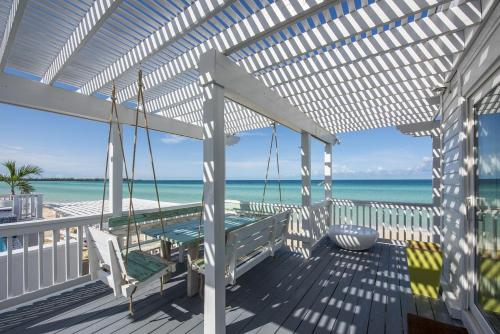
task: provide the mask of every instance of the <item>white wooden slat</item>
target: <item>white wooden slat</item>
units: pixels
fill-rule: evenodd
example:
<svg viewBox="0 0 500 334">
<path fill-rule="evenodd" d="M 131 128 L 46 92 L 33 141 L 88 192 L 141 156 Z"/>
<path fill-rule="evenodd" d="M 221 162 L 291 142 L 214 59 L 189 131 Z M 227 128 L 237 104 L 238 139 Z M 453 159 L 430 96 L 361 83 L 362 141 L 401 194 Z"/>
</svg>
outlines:
<svg viewBox="0 0 500 334">
<path fill-rule="evenodd" d="M 274 2 L 264 8 L 225 30 L 194 48 L 153 71 L 144 78 L 145 89 L 147 90 L 197 66 L 201 55 L 208 50 L 213 49 L 224 52 L 248 40 L 266 33 L 267 30 L 271 29 L 275 26 L 292 22 L 299 13 L 293 8 L 300 8 L 304 11 L 316 8 L 317 7 L 322 9 L 325 1 L 321 0 L 315 0 L 307 3 L 297 0 L 292 0 L 284 2 Z M 118 100 L 120 103 L 128 100 L 134 96 L 136 88 L 136 82 L 118 92 Z"/>
<path fill-rule="evenodd" d="M 8 299 L 12 294 L 13 282 L 13 265 L 12 252 L 13 248 L 12 241 L 12 237 L 7 237 L 6 239 L 7 253 L 7 265 L 6 286 L 6 295 Z"/>
<path fill-rule="evenodd" d="M 333 52 L 339 52 L 333 59 L 345 63 L 367 58 L 385 53 L 391 50 L 397 50 L 410 44 L 427 41 L 438 36 L 462 29 L 469 24 L 476 24 L 479 20 L 479 14 L 476 7 L 477 3 L 468 3 L 460 7 L 446 12 L 442 12 L 414 22 L 383 32 L 372 37 L 368 37 L 333 50 Z M 399 38 L 399 36 L 411 36 L 412 40 L 403 42 L 403 38 Z M 429 26 L 440 28 L 430 32 Z M 463 44 L 455 46 L 458 52 L 463 46 Z M 464 15 L 459 16 L 455 12 L 462 10 Z M 346 48 L 350 48 L 349 52 L 339 53 Z M 448 24 L 453 21 L 453 24 Z M 436 34 L 437 31 L 441 32 Z M 398 38 L 393 37 L 398 36 Z"/>
<path fill-rule="evenodd" d="M 38 271 L 37 288 L 40 289 L 43 287 L 43 276 L 44 268 L 43 259 L 44 239 L 44 232 L 39 232 L 38 235 L 38 252 L 37 256 L 38 260 Z"/>
<path fill-rule="evenodd" d="M 58 253 L 57 249 L 58 243 L 60 237 L 59 233 L 61 232 L 58 230 L 52 230 L 52 250 L 51 248 L 52 254 L 52 285 L 54 285 L 57 283 L 58 267 Z"/>
<path fill-rule="evenodd" d="M 83 227 L 78 225 L 77 230 L 77 273 L 78 277 L 84 276 L 83 275 Z"/>
<path fill-rule="evenodd" d="M 356 50 L 355 45 L 348 44 L 333 51 L 324 52 L 301 61 L 296 62 L 258 75 L 270 87 L 283 85 L 295 81 L 299 82 L 308 77 L 315 77 L 323 73 L 328 74 L 340 82 L 350 78 L 358 78 L 373 74 L 387 72 L 410 65 L 421 65 L 417 72 L 425 72 L 434 67 L 444 71 L 451 58 L 463 49 L 465 41 L 462 31 L 443 34 L 427 41 L 422 41 L 417 44 L 403 44 L 401 48 L 389 49 L 379 54 L 369 57 L 352 58 L 352 53 Z M 456 47 L 448 47 L 452 44 Z"/>
<path fill-rule="evenodd" d="M 0 45 L 0 73 L 4 68 L 15 38 L 16 33 L 22 18 L 28 1 L 26 0 L 13 0 L 7 22 L 5 27 L 3 36 Z"/>
<path fill-rule="evenodd" d="M 124 55 L 83 85 L 79 91 L 85 94 L 90 95 L 117 77 L 137 64 L 178 40 L 178 39 L 209 19 L 224 9 L 232 1 L 216 0 L 199 0 L 194 2 L 177 16 L 159 29 L 154 32 Z"/>
<path fill-rule="evenodd" d="M 70 231 L 69 227 L 66 227 L 65 230 L 65 274 L 66 280 L 67 282 L 70 278 L 70 265 L 71 261 L 70 250 Z"/>
<path fill-rule="evenodd" d="M 22 288 L 23 294 L 27 292 L 28 292 L 29 272 L 28 253 L 29 247 L 28 249 L 29 243 L 29 236 L 31 235 L 24 234 L 23 237 L 23 255 L 22 253 L 23 261 L 23 290 Z"/>
<path fill-rule="evenodd" d="M 52 84 L 56 79 L 58 74 L 68 62 L 74 54 L 76 54 L 95 33 L 120 4 L 124 0 L 96 0 L 89 9 L 57 55 L 53 62 L 42 77 L 41 82 L 48 84 Z"/>
<path fill-rule="evenodd" d="M 293 57 L 298 57 L 307 53 L 336 43 L 372 29 L 417 13 L 425 9 L 431 8 L 445 1 L 437 0 L 414 0 L 410 6 L 403 2 L 394 3 L 393 1 L 390 5 L 387 1 L 379 1 L 355 10 L 348 14 L 335 19 L 289 39 L 269 49 L 265 49 L 244 59 L 239 62 L 248 72 L 252 72 L 281 63 L 285 62 Z"/>
</svg>

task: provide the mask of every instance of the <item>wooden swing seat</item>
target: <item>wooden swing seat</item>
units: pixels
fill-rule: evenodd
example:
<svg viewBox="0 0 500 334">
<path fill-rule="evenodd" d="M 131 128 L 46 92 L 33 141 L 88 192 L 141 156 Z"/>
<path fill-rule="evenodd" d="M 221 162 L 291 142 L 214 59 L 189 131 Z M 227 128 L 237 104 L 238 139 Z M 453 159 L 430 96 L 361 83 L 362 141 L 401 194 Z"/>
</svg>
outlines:
<svg viewBox="0 0 500 334">
<path fill-rule="evenodd" d="M 106 231 L 102 231 L 96 228 L 90 227 L 85 227 L 86 236 L 88 245 L 90 274 L 92 279 L 101 279 L 112 288 L 116 297 L 123 296 L 130 299 L 130 311 L 132 314 L 132 296 L 138 289 L 148 285 L 156 279 L 160 279 L 161 293 L 165 278 L 169 278 L 176 268 L 175 263 L 142 251 L 137 250 L 129 251 L 126 263 L 124 260 L 124 256 L 118 242 L 118 237 Z"/>
</svg>

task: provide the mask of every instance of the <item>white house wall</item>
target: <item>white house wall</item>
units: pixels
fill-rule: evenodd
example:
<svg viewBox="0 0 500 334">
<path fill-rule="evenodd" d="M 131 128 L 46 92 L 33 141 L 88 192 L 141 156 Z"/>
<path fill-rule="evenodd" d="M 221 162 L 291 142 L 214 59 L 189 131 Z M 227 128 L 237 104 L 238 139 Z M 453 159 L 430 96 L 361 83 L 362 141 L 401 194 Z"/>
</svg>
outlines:
<svg viewBox="0 0 500 334">
<path fill-rule="evenodd" d="M 499 68 L 500 64 L 500 6 L 498 1 L 482 1 L 483 14 L 486 18 L 474 37 L 474 41 L 466 51 L 448 85 L 442 101 L 442 143 L 443 197 L 442 201 L 443 213 L 443 252 L 444 258 L 442 280 L 444 296 L 447 306 L 454 316 L 463 318 L 463 311 L 467 309 L 469 292 L 471 287 L 471 276 L 468 270 L 468 262 L 473 253 L 468 235 L 467 203 L 468 165 L 467 149 L 468 141 L 473 134 L 467 121 L 472 98 L 477 95 L 481 86 L 484 91 L 483 96 L 489 89 L 483 88 L 486 81 L 492 87 L 500 82 Z"/>
</svg>

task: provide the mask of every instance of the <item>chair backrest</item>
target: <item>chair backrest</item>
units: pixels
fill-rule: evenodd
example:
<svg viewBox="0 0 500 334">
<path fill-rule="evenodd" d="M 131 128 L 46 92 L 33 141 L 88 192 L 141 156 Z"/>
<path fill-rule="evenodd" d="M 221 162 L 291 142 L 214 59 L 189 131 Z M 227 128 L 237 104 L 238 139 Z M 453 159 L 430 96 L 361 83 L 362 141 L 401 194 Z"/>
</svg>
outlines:
<svg viewBox="0 0 500 334">
<path fill-rule="evenodd" d="M 158 211 L 146 213 L 139 213 L 134 215 L 133 218 L 135 218 L 135 222 L 139 224 L 154 221 L 160 221 L 161 216 L 165 220 L 169 220 L 188 216 L 192 215 L 201 214 L 202 210 L 202 206 L 190 206 L 192 207 L 178 208 L 172 208 L 162 209 L 161 213 Z M 128 225 L 129 221 L 128 215 L 123 215 L 119 217 L 112 217 L 108 219 L 108 228 L 111 230 L 122 228 Z M 134 220 L 131 221 L 133 224 Z"/>
<path fill-rule="evenodd" d="M 94 247 L 99 260 L 111 268 L 113 267 L 113 263 L 116 261 L 118 265 L 121 272 L 126 274 L 126 269 L 123 260 L 117 236 L 105 231 L 103 231 L 93 227 L 85 227 L 88 245 L 90 247 Z"/>
<path fill-rule="evenodd" d="M 264 218 L 256 222 L 242 227 L 236 230 L 229 232 L 227 240 L 226 255 L 226 263 L 230 265 L 231 259 L 236 260 L 252 253 L 260 248 L 264 251 L 268 251 L 273 252 L 275 243 L 283 238 L 284 229 L 289 216 L 289 212 L 283 212 L 276 215 Z"/>
</svg>

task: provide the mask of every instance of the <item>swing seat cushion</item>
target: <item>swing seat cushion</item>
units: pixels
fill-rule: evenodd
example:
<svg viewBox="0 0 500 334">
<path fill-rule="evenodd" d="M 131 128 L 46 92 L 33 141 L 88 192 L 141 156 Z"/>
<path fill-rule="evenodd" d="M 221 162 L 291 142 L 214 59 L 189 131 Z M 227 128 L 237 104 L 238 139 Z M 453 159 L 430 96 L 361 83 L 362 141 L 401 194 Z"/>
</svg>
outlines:
<svg viewBox="0 0 500 334">
<path fill-rule="evenodd" d="M 126 264 L 127 275 L 136 280 L 140 282 L 144 282 L 145 281 L 168 268 L 174 264 L 157 256 L 152 255 L 147 253 L 135 250 L 128 253 L 128 260 Z"/>
</svg>

